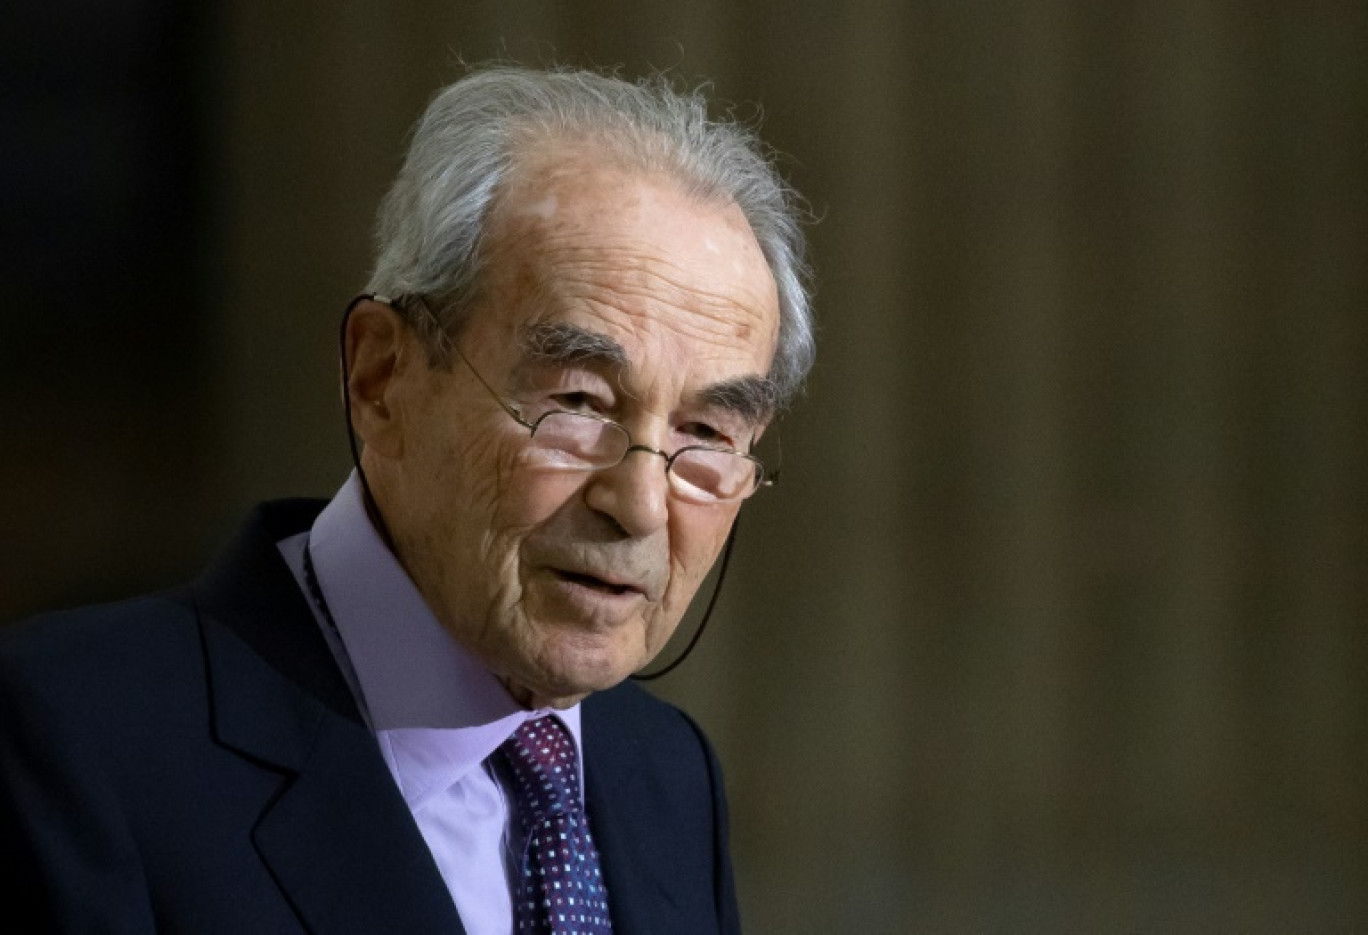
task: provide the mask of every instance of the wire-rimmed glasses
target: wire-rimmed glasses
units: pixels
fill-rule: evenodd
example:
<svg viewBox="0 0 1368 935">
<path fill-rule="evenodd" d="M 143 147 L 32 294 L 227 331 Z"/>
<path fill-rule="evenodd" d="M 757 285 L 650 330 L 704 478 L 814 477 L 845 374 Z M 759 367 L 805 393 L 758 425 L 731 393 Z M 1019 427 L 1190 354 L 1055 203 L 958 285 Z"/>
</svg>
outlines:
<svg viewBox="0 0 1368 935">
<path fill-rule="evenodd" d="M 663 457 L 673 492 L 682 499 L 697 503 L 733 502 L 747 498 L 768 484 L 763 463 L 756 457 L 733 449 L 696 445 L 680 447 L 672 454 L 633 442 L 627 429 L 615 421 L 595 414 L 553 409 L 530 421 L 516 405 L 503 398 L 483 377 L 459 348 L 453 344 L 452 348 L 490 395 L 511 418 L 528 430 L 533 443 L 534 467 L 570 471 L 596 471 L 614 467 L 633 450 Z"/>
</svg>

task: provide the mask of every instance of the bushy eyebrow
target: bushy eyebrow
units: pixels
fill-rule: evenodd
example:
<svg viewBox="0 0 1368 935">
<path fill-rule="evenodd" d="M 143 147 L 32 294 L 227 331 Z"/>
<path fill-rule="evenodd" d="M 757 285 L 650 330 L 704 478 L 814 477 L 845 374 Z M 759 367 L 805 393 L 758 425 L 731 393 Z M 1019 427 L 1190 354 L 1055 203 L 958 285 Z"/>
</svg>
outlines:
<svg viewBox="0 0 1368 935">
<path fill-rule="evenodd" d="M 555 364 L 576 364 L 595 363 L 625 370 L 631 366 L 630 358 L 621 344 L 609 336 L 565 322 L 544 322 L 523 327 L 518 341 L 524 353 L 532 360 Z M 757 425 L 773 417 L 778 405 L 777 387 L 770 378 L 758 375 L 744 375 L 718 382 L 703 388 L 697 395 L 697 401 L 703 405 L 734 413 L 750 423 Z"/>
<path fill-rule="evenodd" d="M 706 405 L 734 413 L 756 426 L 772 417 L 777 407 L 778 394 L 776 384 L 766 376 L 747 375 L 733 378 L 707 386 L 699 394 L 700 401 Z"/>
<path fill-rule="evenodd" d="M 594 362 L 626 369 L 630 362 L 625 349 L 615 340 L 605 335 L 564 322 L 537 323 L 523 328 L 520 337 L 520 347 L 533 360 L 550 363 L 581 363 Z"/>
</svg>

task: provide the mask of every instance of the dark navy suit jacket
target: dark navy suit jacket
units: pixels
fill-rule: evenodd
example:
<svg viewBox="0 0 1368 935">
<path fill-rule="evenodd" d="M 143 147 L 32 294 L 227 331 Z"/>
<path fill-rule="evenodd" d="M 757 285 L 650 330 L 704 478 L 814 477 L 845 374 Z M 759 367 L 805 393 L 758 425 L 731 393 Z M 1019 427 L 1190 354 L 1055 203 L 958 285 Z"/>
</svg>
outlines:
<svg viewBox="0 0 1368 935">
<path fill-rule="evenodd" d="M 224 556 L 193 586 L 127 602 L 61 613 L 0 627 L 0 909 L 8 931 L 358 935 L 464 932 L 444 883 L 292 575 L 276 550 L 276 541 L 308 528 L 322 503 L 299 500 L 259 506 Z M 740 931 L 728 851 L 726 807 L 718 764 L 701 732 L 685 715 L 629 683 L 586 699 L 582 719 L 587 803 L 618 934 L 699 935 Z"/>
</svg>

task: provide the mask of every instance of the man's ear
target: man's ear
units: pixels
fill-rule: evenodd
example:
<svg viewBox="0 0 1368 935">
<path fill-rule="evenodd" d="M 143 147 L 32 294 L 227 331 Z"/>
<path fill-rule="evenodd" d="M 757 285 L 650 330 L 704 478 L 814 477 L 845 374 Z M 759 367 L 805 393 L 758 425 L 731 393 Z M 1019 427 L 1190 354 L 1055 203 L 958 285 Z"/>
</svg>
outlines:
<svg viewBox="0 0 1368 935">
<path fill-rule="evenodd" d="M 402 375 L 405 360 L 404 350 L 409 337 L 408 328 L 393 308 L 386 304 L 363 298 L 353 308 L 346 323 L 344 352 L 347 381 L 344 392 L 355 432 L 368 448 L 385 457 L 399 457 L 403 448 L 397 379 Z"/>
</svg>

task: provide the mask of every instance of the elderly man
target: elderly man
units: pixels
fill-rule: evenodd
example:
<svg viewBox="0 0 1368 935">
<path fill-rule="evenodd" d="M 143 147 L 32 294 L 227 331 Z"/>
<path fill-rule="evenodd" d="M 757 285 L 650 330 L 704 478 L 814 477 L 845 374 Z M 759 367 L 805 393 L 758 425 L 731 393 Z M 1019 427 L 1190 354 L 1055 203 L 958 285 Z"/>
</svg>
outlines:
<svg viewBox="0 0 1368 935">
<path fill-rule="evenodd" d="M 800 384 L 813 354 L 799 234 L 790 194 L 744 129 L 707 120 L 703 101 L 656 81 L 632 84 L 586 72 L 479 70 L 438 94 L 417 127 L 405 165 L 380 210 L 376 271 L 343 325 L 348 424 L 361 447 L 356 471 L 329 504 L 289 501 L 260 506 L 221 560 L 189 588 L 12 625 L 0 636 L 0 886 L 9 918 L 35 918 L 37 931 L 285 933 L 737 932 L 739 926 L 729 858 L 723 780 L 706 740 L 689 718 L 626 681 L 658 655 L 726 542 L 742 502 L 765 482 L 754 445 Z"/>
</svg>

